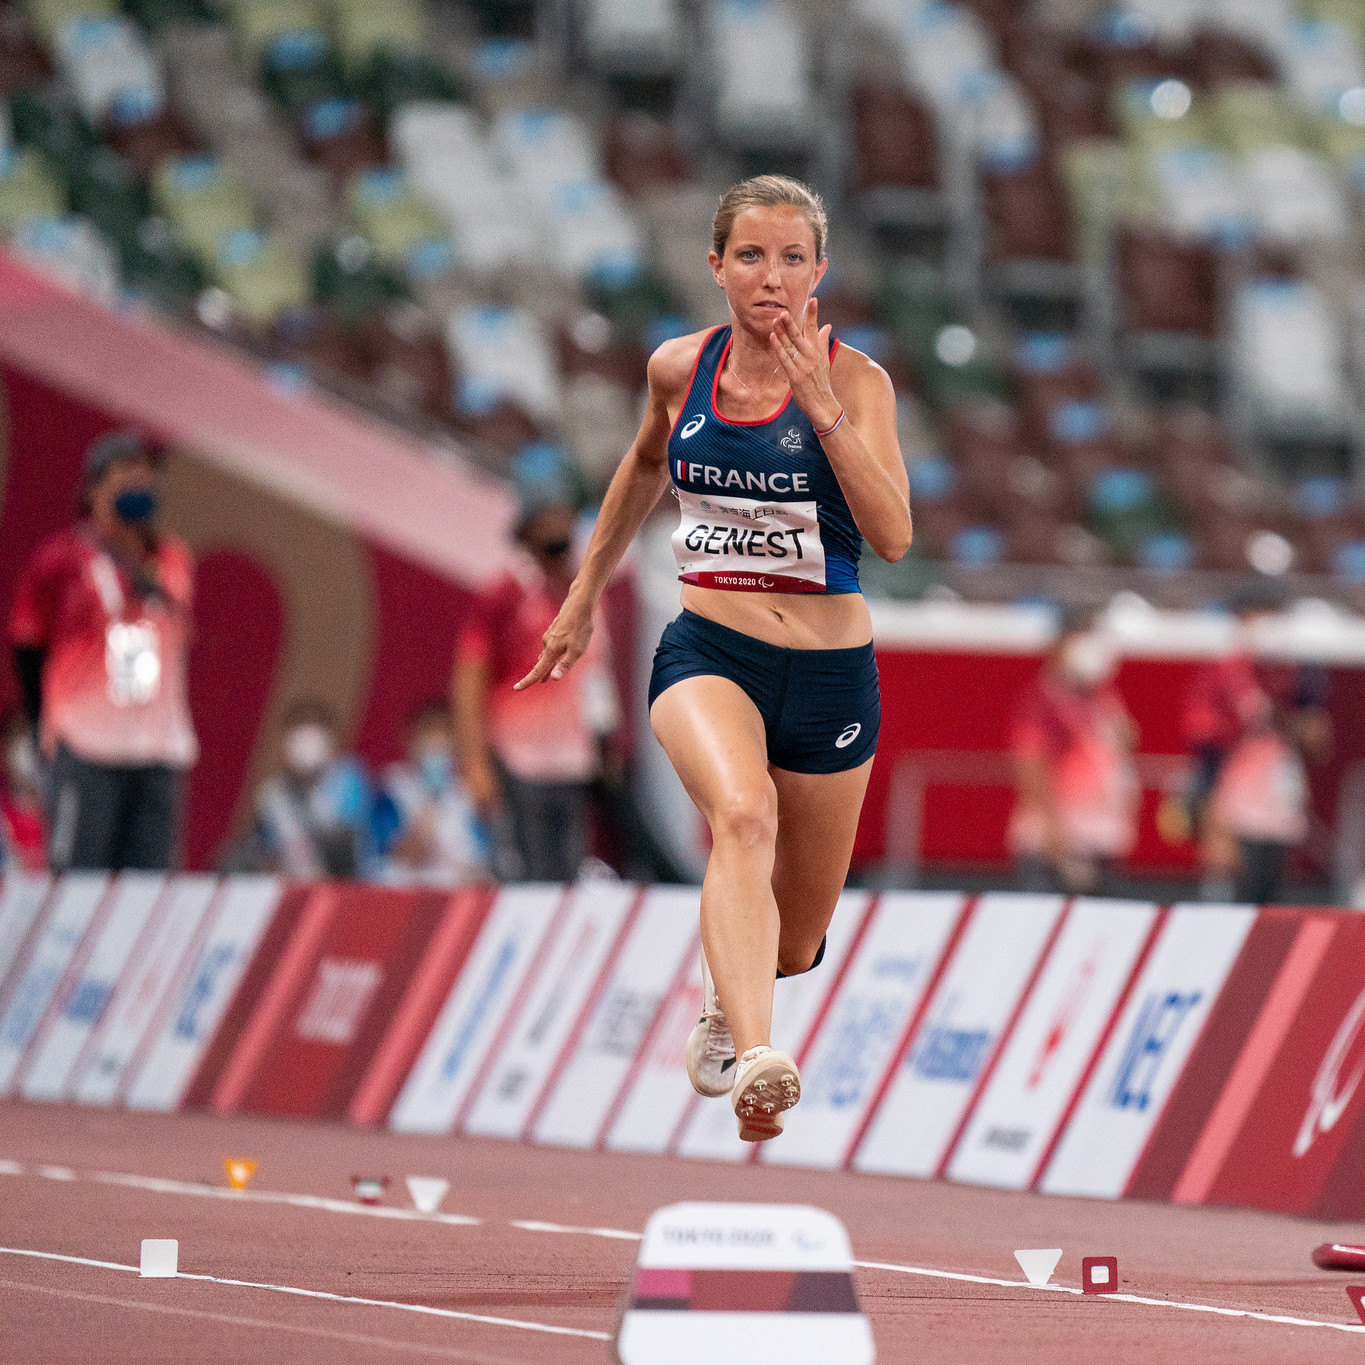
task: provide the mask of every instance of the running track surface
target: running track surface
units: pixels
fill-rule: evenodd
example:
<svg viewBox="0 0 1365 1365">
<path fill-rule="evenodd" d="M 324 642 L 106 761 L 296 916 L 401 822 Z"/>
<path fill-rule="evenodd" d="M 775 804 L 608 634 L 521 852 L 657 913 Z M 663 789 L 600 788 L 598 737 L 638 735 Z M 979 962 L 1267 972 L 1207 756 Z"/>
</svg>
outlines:
<svg viewBox="0 0 1365 1365">
<path fill-rule="evenodd" d="M 0 1354 L 5 1365 L 57 1362 L 295 1362 L 326 1365 L 430 1359 L 484 1365 L 574 1365 L 611 1359 L 609 1337 L 634 1264 L 637 1235 L 655 1207 L 684 1199 L 810 1202 L 832 1210 L 849 1226 L 859 1289 L 884 1364 L 1046 1365 L 1188 1362 L 1192 1365 L 1361 1361 L 1365 1334 L 1343 1289 L 1358 1278 L 1314 1270 L 1309 1251 L 1322 1240 L 1365 1241 L 1365 1224 L 1323 1224 L 1240 1211 L 1055 1199 L 908 1180 L 583 1153 L 497 1142 L 408 1137 L 336 1126 L 0 1103 Z M 1117 1255 L 1125 1301 L 1026 1287 L 1011 1254 L 1015 1247 L 1064 1247 L 1054 1283 L 1077 1289 L 1082 1254 Z M 183 1279 L 143 1280 L 134 1273 L 143 1237 L 178 1238 Z M 438 1219 L 414 1214 L 402 1184 L 405 1174 L 447 1175 L 453 1183 Z M 355 1204 L 351 1176 L 390 1176 L 385 1214 Z M 259 1169 L 245 1196 L 225 1191 L 223 1156 L 254 1157 Z M 1300 1319 L 1292 1323 L 1208 1312 L 1211 1307 Z"/>
</svg>

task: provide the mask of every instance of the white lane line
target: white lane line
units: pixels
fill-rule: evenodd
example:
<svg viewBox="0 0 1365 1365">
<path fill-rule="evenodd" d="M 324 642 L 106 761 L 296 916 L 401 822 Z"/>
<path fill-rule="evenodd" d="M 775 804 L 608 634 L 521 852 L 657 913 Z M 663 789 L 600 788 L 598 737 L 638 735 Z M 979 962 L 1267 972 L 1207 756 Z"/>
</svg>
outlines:
<svg viewBox="0 0 1365 1365">
<path fill-rule="evenodd" d="M 522 1320 L 502 1318 L 430 1306 L 344 1295 L 323 1291 L 201 1274 L 181 1272 L 174 1278 L 248 1288 L 332 1302 L 398 1310 L 422 1315 L 519 1329 L 544 1334 L 609 1341 L 613 1338 L 607 1333 Z M 139 1267 L 56 1253 L 0 1246 L 0 1253 L 63 1262 L 140 1274 Z"/>
<path fill-rule="evenodd" d="M 74 1182 L 78 1178 L 75 1172 L 70 1168 L 62 1166 L 54 1166 L 46 1165 L 38 1167 L 38 1174 L 42 1177 L 50 1180 L 68 1182 Z"/>
<path fill-rule="evenodd" d="M 88 1178 L 100 1182 L 162 1192 L 283 1204 L 350 1214 L 444 1223 L 463 1226 L 479 1225 L 481 1220 L 467 1215 L 447 1214 L 422 1215 L 416 1211 L 386 1206 L 370 1206 L 313 1196 L 261 1191 L 236 1191 L 223 1187 L 117 1173 L 91 1172 Z M 1293 1316 L 1118 1293 L 1104 1296 L 1111 1300 L 1297 1326 L 1321 1327 L 1351 1333 L 1365 1333 L 1365 1325 L 1306 1319 Z M 1031 1287 L 1027 1282 L 890 1263 L 854 1261 L 856 1268 L 875 1270 L 1015 1289 L 1032 1289 L 1081 1295 L 1079 1287 L 1051 1284 Z M 560 1235 L 586 1235 L 626 1241 L 641 1241 L 642 1234 L 619 1229 L 578 1227 L 534 1220 L 509 1221 L 509 1225 L 522 1230 Z"/>
<path fill-rule="evenodd" d="M 24 1174 L 24 1168 L 20 1163 L 6 1159 L 0 1159 L 0 1175 L 10 1175 L 19 1176 Z"/>
<path fill-rule="evenodd" d="M 511 1220 L 509 1226 L 526 1231 L 542 1233 L 592 1236 L 602 1238 L 638 1242 L 643 1240 L 643 1234 L 608 1228 L 571 1226 L 533 1220 Z"/>
<path fill-rule="evenodd" d="M 504 1356 L 491 1356 L 481 1352 L 472 1352 L 449 1346 L 403 1341 L 363 1333 L 349 1332 L 270 1319 L 263 1319 L 62 1289 L 0 1278 L 0 1289 L 38 1294 L 55 1298 L 170 1316 L 187 1318 L 275 1332 L 285 1332 L 374 1349 L 381 1349 L 464 1362 L 468 1365 L 525 1365 Z"/>
<path fill-rule="evenodd" d="M 1189 1302 L 1154 1298 L 1123 1293 L 1103 1295 L 1106 1300 L 1250 1319 L 1294 1326 L 1327 1328 L 1349 1333 L 1365 1333 L 1365 1325 L 1357 1325 Z M 1080 1296 L 1083 1291 L 1077 1287 L 1056 1284 L 1031 1285 L 1024 1281 L 1001 1279 L 971 1274 L 889 1263 L 854 1261 L 857 1268 L 1017 1289 L 1059 1292 Z"/>
<path fill-rule="evenodd" d="M 179 1194 L 244 1202 L 280 1204 L 346 1214 L 405 1220 L 441 1223 L 453 1226 L 479 1226 L 482 1220 L 472 1216 L 450 1213 L 425 1214 L 412 1209 L 380 1205 L 365 1205 L 355 1202 L 311 1195 L 259 1190 L 236 1190 L 226 1187 L 160 1178 L 108 1172 L 91 1172 L 88 1177 L 96 1182 L 124 1186 L 162 1193 Z"/>
</svg>

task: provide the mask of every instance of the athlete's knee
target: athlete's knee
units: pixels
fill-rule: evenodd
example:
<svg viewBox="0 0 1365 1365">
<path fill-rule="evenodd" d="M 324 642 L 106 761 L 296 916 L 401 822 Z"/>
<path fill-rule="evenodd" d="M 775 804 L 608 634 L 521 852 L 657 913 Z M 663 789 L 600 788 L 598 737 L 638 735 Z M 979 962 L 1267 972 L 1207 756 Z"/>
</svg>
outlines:
<svg viewBox="0 0 1365 1365">
<path fill-rule="evenodd" d="M 755 788 L 737 790 L 726 795 L 712 814 L 711 827 L 713 842 L 723 842 L 747 849 L 770 847 L 775 844 L 777 831 L 777 806 L 775 793 Z"/>
<path fill-rule="evenodd" d="M 801 975 L 814 969 L 823 959 L 826 942 L 824 934 L 817 941 L 806 938 L 790 942 L 784 937 L 779 943 L 778 968 L 781 977 L 791 977 Z"/>
</svg>

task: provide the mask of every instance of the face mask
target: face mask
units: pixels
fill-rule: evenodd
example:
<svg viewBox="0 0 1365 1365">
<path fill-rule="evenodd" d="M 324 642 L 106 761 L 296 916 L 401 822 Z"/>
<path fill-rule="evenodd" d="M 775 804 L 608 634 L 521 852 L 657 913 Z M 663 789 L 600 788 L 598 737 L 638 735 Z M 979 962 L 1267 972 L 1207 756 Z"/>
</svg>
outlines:
<svg viewBox="0 0 1365 1365">
<path fill-rule="evenodd" d="M 321 724 L 309 723 L 294 727 L 286 736 L 284 743 L 284 757 L 290 771 L 299 777 L 312 777 L 322 770 L 333 757 L 333 741 L 330 732 Z"/>
<path fill-rule="evenodd" d="M 1094 632 L 1076 637 L 1070 641 L 1063 652 L 1062 663 L 1063 670 L 1069 680 L 1079 687 L 1092 688 L 1110 679 L 1117 670 L 1117 660 L 1114 650 L 1107 640 Z"/>
<path fill-rule="evenodd" d="M 120 520 L 129 524 L 137 524 L 147 520 L 156 512 L 159 501 L 157 491 L 149 486 L 134 486 L 122 490 L 114 499 L 114 510 Z"/>
<path fill-rule="evenodd" d="M 418 767 L 425 785 L 433 795 L 439 795 L 447 789 L 450 783 L 452 768 L 451 754 L 446 749 L 427 749 L 418 756 Z"/>
<path fill-rule="evenodd" d="M 11 782 L 18 785 L 36 786 L 38 782 L 38 766 L 36 753 L 32 741 L 26 734 L 15 739 L 9 747 L 6 756 L 7 771 Z"/>
</svg>

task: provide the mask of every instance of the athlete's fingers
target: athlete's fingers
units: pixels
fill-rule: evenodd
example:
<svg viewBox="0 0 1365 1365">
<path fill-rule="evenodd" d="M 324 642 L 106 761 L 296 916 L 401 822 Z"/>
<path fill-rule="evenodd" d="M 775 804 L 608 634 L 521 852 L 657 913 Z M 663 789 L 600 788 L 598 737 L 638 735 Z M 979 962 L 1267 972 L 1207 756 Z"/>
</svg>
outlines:
<svg viewBox="0 0 1365 1365">
<path fill-rule="evenodd" d="M 774 332 L 770 338 L 773 350 L 779 362 L 785 371 L 790 381 L 794 383 L 803 376 L 797 364 L 798 357 L 780 337 Z"/>
<path fill-rule="evenodd" d="M 827 360 L 829 356 L 832 329 L 832 324 L 827 324 L 819 329 L 818 337 L 821 350 Z"/>
<path fill-rule="evenodd" d="M 803 330 L 807 338 L 814 342 L 818 334 L 818 299 L 814 295 L 809 299 L 805 312 L 804 325 Z"/>
<path fill-rule="evenodd" d="M 514 685 L 514 690 L 519 691 L 543 681 L 552 674 L 552 670 L 564 653 L 566 647 L 561 644 L 546 644 L 535 666 L 526 676 Z"/>
<path fill-rule="evenodd" d="M 558 661 L 553 668 L 550 675 L 552 679 L 559 680 L 567 673 L 582 656 L 583 650 L 573 646 L 566 646 L 563 651 Z"/>
</svg>

